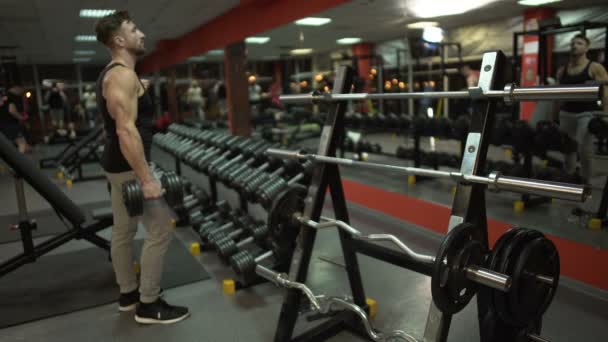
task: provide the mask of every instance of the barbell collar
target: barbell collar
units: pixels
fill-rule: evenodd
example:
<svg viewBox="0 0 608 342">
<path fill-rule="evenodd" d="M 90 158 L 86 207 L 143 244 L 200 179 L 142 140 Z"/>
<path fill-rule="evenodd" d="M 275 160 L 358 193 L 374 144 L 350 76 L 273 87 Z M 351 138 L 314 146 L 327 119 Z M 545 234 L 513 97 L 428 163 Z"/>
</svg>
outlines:
<svg viewBox="0 0 608 342">
<path fill-rule="evenodd" d="M 523 178 L 503 176 L 498 172 L 494 171 L 487 177 L 489 186 L 495 190 L 523 193 L 545 197 L 554 198 L 578 202 L 583 202 L 591 196 L 591 188 L 586 185 L 576 185 L 572 184 L 555 182 L 534 180 Z M 477 179 L 486 177 L 474 177 Z M 473 177 L 464 177 L 467 179 Z"/>
</svg>

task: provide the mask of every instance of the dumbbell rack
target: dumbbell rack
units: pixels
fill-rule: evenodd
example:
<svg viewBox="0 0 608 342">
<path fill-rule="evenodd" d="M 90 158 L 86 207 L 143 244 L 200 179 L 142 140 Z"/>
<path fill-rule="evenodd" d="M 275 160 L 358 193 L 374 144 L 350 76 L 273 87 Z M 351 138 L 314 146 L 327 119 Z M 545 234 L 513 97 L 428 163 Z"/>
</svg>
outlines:
<svg viewBox="0 0 608 342">
<path fill-rule="evenodd" d="M 288 289 L 281 309 L 274 340 L 275 342 L 298 341 L 318 341 L 325 340 L 344 330 L 348 330 L 369 340 L 358 319 L 350 312 L 341 312 L 325 322 L 294 337 L 295 324 L 298 318 L 303 297 L 301 292 L 293 289 Z M 340 229 L 339 235 L 354 304 L 369 312 L 367 304 L 357 257 L 358 253 L 404 268 L 428 275 L 433 271 L 427 267 L 414 261 L 401 252 L 365 241 L 355 239 Z M 304 217 L 317 222 L 320 220 L 326 193 L 329 188 L 335 213 L 335 219 L 349 223 L 349 218 L 339 168 L 334 164 L 318 163 L 314 168 L 312 181 L 305 199 Z M 466 175 L 482 175 L 495 117 L 496 100 L 487 98 L 483 112 L 473 113 L 460 172 Z M 488 249 L 488 233 L 485 202 L 485 184 L 463 184 L 459 183 L 454 198 L 448 231 L 464 221 L 474 224 L 477 230 L 476 235 L 481 243 Z M 333 102 L 322 133 L 317 156 L 335 156 L 337 147 L 344 135 L 344 116 L 346 108 L 346 102 Z M 317 231 L 305 225 L 301 225 L 299 240 L 293 255 L 289 276 L 290 280 L 305 284 Z M 501 51 L 484 53 L 479 83 L 479 88 L 484 91 L 500 90 L 507 80 L 504 75 L 509 71 L 506 58 Z M 452 316 L 442 313 L 431 301 L 423 341 L 447 341 Z M 482 342 L 497 342 L 483 339 L 484 333 L 484 318 L 491 313 L 491 290 L 482 288 L 477 293 L 478 317 Z M 343 65 L 337 71 L 332 94 L 343 94 L 350 91 L 354 73 L 353 69 Z M 505 327 L 505 333 L 501 337 L 505 341 L 512 341 L 518 329 Z M 535 330 L 539 333 L 541 321 L 533 322 Z"/>
<path fill-rule="evenodd" d="M 193 182 L 202 185 L 200 182 L 208 183 L 210 190 L 210 194 L 212 198 L 211 203 L 217 203 L 220 197 L 217 190 L 217 183 L 223 184 L 210 174 L 206 174 L 202 177 L 198 177 L 202 175 L 199 171 L 191 167 L 188 163 L 184 162 L 183 168 L 178 170 L 186 174 L 181 177 L 193 176 L 192 181 L 195 177 L 198 182 Z M 254 277 L 256 278 L 245 283 L 239 281 L 235 281 L 235 290 L 239 290 L 252 287 L 262 283 L 266 283 L 268 280 L 261 277 Z M 249 206 L 249 202 L 242 193 L 237 192 L 240 205 L 239 208 L 242 212 L 246 213 L 253 214 L 251 211 L 256 209 L 255 206 Z M 176 126 L 168 128 L 172 133 L 180 137 L 180 139 L 189 139 L 199 140 L 194 137 L 179 131 Z M 278 262 L 269 268 L 279 272 L 286 272 L 289 265 L 289 263 L 282 263 Z M 164 159 L 175 159 L 176 166 L 180 161 L 180 157 L 176 155 L 161 149 Z"/>
</svg>

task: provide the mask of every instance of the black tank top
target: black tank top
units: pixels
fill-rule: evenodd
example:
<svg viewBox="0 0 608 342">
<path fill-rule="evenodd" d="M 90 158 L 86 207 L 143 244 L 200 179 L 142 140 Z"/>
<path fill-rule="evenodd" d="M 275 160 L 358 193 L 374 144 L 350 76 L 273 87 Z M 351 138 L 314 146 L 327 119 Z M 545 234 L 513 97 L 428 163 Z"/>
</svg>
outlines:
<svg viewBox="0 0 608 342">
<path fill-rule="evenodd" d="M 108 112 L 105 99 L 103 96 L 103 82 L 106 72 L 114 67 L 119 66 L 126 67 L 119 63 L 115 63 L 106 67 L 100 74 L 96 84 L 96 99 L 98 108 L 103 118 L 105 124 L 106 142 L 101 162 L 105 171 L 111 173 L 118 173 L 133 170 L 121 152 L 118 137 L 116 131 L 116 125 L 114 120 Z M 152 142 L 153 130 L 153 102 L 148 90 L 145 90 L 143 95 L 139 96 L 138 101 L 138 110 L 135 125 L 141 135 L 146 160 L 150 161 L 150 151 Z M 145 88 L 142 82 L 142 87 Z"/>
<path fill-rule="evenodd" d="M 562 77 L 559 81 L 561 85 L 573 85 L 584 84 L 594 80 L 589 74 L 589 69 L 592 61 L 590 61 L 586 66 L 580 73 L 573 75 L 568 74 L 568 66 L 565 67 Z M 590 101 L 569 101 L 561 103 L 561 110 L 572 113 L 578 113 L 594 111 L 598 109 L 597 103 Z"/>
</svg>

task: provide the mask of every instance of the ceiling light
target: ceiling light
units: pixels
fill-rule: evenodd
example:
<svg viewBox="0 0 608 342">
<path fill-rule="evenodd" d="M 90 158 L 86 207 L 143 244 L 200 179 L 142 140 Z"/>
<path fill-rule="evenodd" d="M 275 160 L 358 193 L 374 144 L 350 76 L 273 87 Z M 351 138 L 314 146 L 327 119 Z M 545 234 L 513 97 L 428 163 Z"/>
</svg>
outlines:
<svg viewBox="0 0 608 342">
<path fill-rule="evenodd" d="M 291 54 L 296 55 L 302 55 L 309 54 L 314 50 L 310 48 L 301 48 L 299 49 L 295 49 L 291 50 Z"/>
<path fill-rule="evenodd" d="M 437 27 L 428 27 L 424 29 L 422 37 L 423 40 L 430 43 L 438 43 L 442 41 L 443 39 L 443 31 L 441 28 Z"/>
<path fill-rule="evenodd" d="M 95 42 L 96 40 L 96 36 L 92 35 L 78 35 L 75 37 L 75 41 L 80 42 Z"/>
<path fill-rule="evenodd" d="M 412 13 L 414 17 L 425 18 L 429 18 L 460 14 L 479 8 L 483 7 L 491 3 L 499 1 L 497 0 L 461 0 L 457 1 L 451 0 L 436 0 L 432 1 L 424 0 L 407 0 L 406 5 L 407 9 Z"/>
<path fill-rule="evenodd" d="M 224 54 L 224 50 L 222 49 L 215 49 L 207 52 L 208 55 L 215 56 L 219 56 Z"/>
<path fill-rule="evenodd" d="M 27 91 L 26 94 L 26 98 L 29 98 L 27 99 L 31 98 L 32 94 L 30 91 Z"/>
<path fill-rule="evenodd" d="M 76 57 L 78 58 L 73 58 L 73 62 L 79 63 L 80 62 L 87 62 L 91 61 L 91 58 L 89 57 Z"/>
<path fill-rule="evenodd" d="M 337 43 L 341 45 L 348 45 L 355 44 L 361 42 L 361 38 L 356 38 L 353 37 L 349 38 L 343 38 L 336 40 Z"/>
<path fill-rule="evenodd" d="M 537 6 L 545 4 L 557 2 L 561 1 L 563 0 L 519 0 L 518 3 L 518 4 L 528 6 Z"/>
<path fill-rule="evenodd" d="M 75 55 L 82 56 L 88 56 L 95 55 L 96 53 L 96 51 L 92 50 L 75 50 L 74 53 Z"/>
<path fill-rule="evenodd" d="M 245 39 L 246 44 L 247 43 L 256 44 L 263 44 L 267 43 L 270 39 L 269 37 L 249 37 Z"/>
<path fill-rule="evenodd" d="M 412 29 L 423 29 L 427 27 L 434 27 L 439 25 L 439 23 L 434 21 L 418 21 L 420 22 L 411 23 L 407 25 L 407 28 Z"/>
<path fill-rule="evenodd" d="M 327 24 L 331 22 L 330 18 L 307 17 L 296 21 L 295 22 L 296 25 L 307 26 L 319 26 Z"/>
<path fill-rule="evenodd" d="M 80 12 L 80 17 L 85 18 L 100 18 L 114 13 L 116 11 L 113 9 L 81 9 Z"/>
</svg>

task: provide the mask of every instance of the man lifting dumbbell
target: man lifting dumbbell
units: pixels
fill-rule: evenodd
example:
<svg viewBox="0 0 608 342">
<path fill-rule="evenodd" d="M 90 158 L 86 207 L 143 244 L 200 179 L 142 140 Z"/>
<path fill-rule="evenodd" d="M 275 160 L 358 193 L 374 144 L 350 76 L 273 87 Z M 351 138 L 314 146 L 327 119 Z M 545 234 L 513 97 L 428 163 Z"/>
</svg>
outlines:
<svg viewBox="0 0 608 342">
<path fill-rule="evenodd" d="M 146 86 L 139 78 L 134 70 L 136 59 L 144 53 L 144 34 L 139 30 L 126 11 L 120 11 L 100 19 L 96 26 L 97 40 L 105 45 L 110 49 L 112 60 L 99 76 L 96 87 L 98 108 L 103 117 L 107 136 L 102 161 L 102 165 L 110 182 L 114 223 L 112 231 L 111 252 L 113 265 L 120 288 L 119 311 L 136 310 L 135 318 L 137 322 L 148 324 L 168 324 L 180 321 L 188 317 L 188 308 L 169 305 L 159 297 L 161 276 L 163 269 L 164 257 L 172 237 L 170 221 L 171 211 L 161 196 L 161 186 L 151 171 L 146 159 L 145 151 L 149 151 L 152 135 L 146 122 L 145 117 L 152 113 L 152 102 Z M 139 286 L 133 269 L 132 252 L 133 240 L 137 229 L 138 217 L 129 217 L 122 196 L 123 184 L 135 179 L 140 182 L 145 202 L 142 221 L 147 231 L 141 257 L 141 273 Z"/>
</svg>

